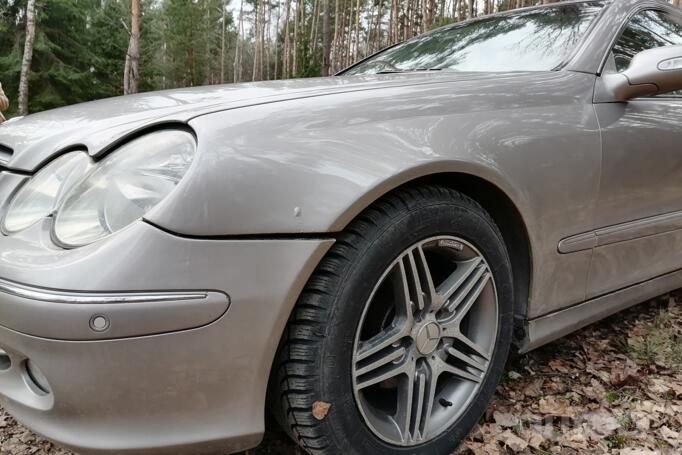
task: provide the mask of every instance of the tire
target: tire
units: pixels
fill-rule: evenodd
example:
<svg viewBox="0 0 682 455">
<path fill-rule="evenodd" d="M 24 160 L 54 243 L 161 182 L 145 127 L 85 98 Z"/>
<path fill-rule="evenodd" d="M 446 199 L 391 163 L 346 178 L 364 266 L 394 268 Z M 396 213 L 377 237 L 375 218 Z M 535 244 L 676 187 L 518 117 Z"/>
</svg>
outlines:
<svg viewBox="0 0 682 455">
<path fill-rule="evenodd" d="M 503 373 L 512 340 L 513 322 L 513 287 L 510 261 L 500 231 L 485 210 L 472 199 L 454 190 L 438 186 L 416 186 L 400 189 L 376 202 L 348 226 L 320 264 L 303 291 L 288 323 L 274 364 L 270 395 L 273 411 L 287 432 L 306 452 L 317 455 L 404 454 L 450 454 L 468 434 L 483 414 Z M 395 283 L 427 283 L 423 270 L 433 274 L 435 260 L 445 268 L 465 251 L 472 256 L 479 253 L 490 279 L 476 283 L 475 287 L 485 286 L 470 308 L 474 315 L 458 315 L 459 307 L 449 312 L 454 296 L 439 308 L 444 299 L 428 292 L 418 293 L 406 284 L 403 295 Z M 460 338 L 438 338 L 429 334 L 437 326 L 445 333 L 464 333 L 490 344 L 485 353 L 460 346 Z M 406 326 L 409 318 L 411 334 L 364 360 L 363 355 L 380 348 L 379 340 Z M 448 354 L 458 350 L 487 367 L 473 368 Z M 397 375 L 377 384 L 366 385 L 402 366 L 409 373 Z M 394 352 L 388 350 L 399 350 L 402 357 L 376 369 L 372 368 Z M 394 395 L 396 399 L 395 416 L 381 412 Z M 450 398 L 438 398 L 439 394 L 469 400 L 455 410 Z M 459 369 L 476 376 L 476 380 L 462 379 L 452 367 L 453 361 Z M 444 314 L 448 323 L 425 326 L 427 320 Z M 458 317 L 459 331 L 449 332 L 454 316 Z M 458 270 L 468 259 L 462 256 L 461 262 L 455 262 Z M 410 320 L 409 309 L 416 311 Z"/>
</svg>

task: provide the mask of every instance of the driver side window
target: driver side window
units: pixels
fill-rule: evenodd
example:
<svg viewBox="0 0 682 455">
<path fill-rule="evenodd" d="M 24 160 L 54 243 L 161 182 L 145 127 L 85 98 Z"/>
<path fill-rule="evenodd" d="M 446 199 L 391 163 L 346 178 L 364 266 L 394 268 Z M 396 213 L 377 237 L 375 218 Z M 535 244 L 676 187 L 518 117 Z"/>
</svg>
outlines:
<svg viewBox="0 0 682 455">
<path fill-rule="evenodd" d="M 609 61 L 607 70 L 622 72 L 628 68 L 633 58 L 637 53 L 653 48 L 674 45 L 682 45 L 682 18 L 658 10 L 648 10 L 639 13 L 633 17 L 621 36 L 614 46 Z M 682 96 L 682 90 L 662 96 Z"/>
</svg>

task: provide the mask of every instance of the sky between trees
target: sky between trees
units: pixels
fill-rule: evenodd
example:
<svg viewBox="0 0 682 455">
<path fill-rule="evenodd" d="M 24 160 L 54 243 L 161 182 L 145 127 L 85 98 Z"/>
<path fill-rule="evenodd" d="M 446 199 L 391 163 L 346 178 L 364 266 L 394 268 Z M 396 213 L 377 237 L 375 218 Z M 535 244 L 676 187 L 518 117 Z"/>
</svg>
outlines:
<svg viewBox="0 0 682 455">
<path fill-rule="evenodd" d="M 74 103 L 135 92 L 201 85 L 327 75 L 337 72 L 362 57 L 436 27 L 475 16 L 553 1 L 549 0 L 0 0 L 0 80 L 12 103 L 9 115 L 15 114 L 20 104 L 20 91 L 24 95 L 28 112 L 35 112 Z M 681 0 L 669 0 L 678 6 Z M 23 68 L 24 84 L 20 88 Z"/>
</svg>

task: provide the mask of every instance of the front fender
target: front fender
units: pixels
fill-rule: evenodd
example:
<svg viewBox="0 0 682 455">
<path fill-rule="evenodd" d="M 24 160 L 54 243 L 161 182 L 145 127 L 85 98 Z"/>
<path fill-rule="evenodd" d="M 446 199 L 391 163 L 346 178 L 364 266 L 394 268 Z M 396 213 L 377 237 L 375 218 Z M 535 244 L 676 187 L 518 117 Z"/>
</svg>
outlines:
<svg viewBox="0 0 682 455">
<path fill-rule="evenodd" d="M 492 79 L 447 82 L 327 95 L 251 106 L 199 116 L 189 122 L 198 135 L 198 155 L 191 170 L 172 195 L 146 216 L 149 221 L 172 232 L 190 237 L 224 237 L 316 234 L 340 232 L 354 217 L 379 197 L 406 182 L 434 173 L 463 173 L 477 176 L 502 190 L 516 207 L 528 232 L 532 266 L 531 317 L 584 299 L 584 282 L 589 254 L 560 255 L 556 248 L 561 239 L 593 229 L 595 204 L 599 182 L 601 155 L 599 128 L 591 101 L 595 75 L 560 72 L 505 75 Z"/>
<path fill-rule="evenodd" d="M 568 73 L 538 73 L 491 80 L 419 85 L 323 96 L 246 107 L 200 116 L 190 121 L 198 136 L 199 151 L 194 165 L 175 193 L 147 216 L 148 220 L 173 232 L 190 236 L 225 236 L 335 232 L 343 229 L 358 213 L 383 194 L 408 181 L 434 173 L 456 172 L 471 174 L 487 180 L 506 193 L 530 225 L 537 219 L 533 212 L 546 197 L 546 190 L 537 191 L 538 185 L 556 186 L 556 182 L 592 185 L 595 168 L 573 172 L 567 168 L 599 145 L 597 128 L 587 102 L 593 76 Z M 540 84 L 557 85 L 538 95 L 534 93 Z M 570 206 L 571 195 L 558 193 L 559 201 Z M 547 169 L 542 173 L 536 172 L 539 165 Z M 560 151 L 570 148 L 572 156 Z"/>
</svg>

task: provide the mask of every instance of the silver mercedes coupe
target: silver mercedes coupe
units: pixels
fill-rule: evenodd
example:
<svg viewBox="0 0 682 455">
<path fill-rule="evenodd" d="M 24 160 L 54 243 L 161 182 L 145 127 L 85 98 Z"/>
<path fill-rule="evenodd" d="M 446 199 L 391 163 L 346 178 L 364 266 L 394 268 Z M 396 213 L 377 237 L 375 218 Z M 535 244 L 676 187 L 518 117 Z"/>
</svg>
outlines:
<svg viewBox="0 0 682 455">
<path fill-rule="evenodd" d="M 0 125 L 0 402 L 10 413 L 38 433 L 80 453 L 222 454 L 254 447 L 261 440 L 268 408 L 306 452 L 317 455 L 450 454 L 481 417 L 502 375 L 509 349 L 525 352 L 636 303 L 682 286 L 682 12 L 659 0 L 569 1 L 494 15 L 441 28 L 379 52 L 334 77 L 174 90 L 105 100 L 36 114 Z"/>
</svg>

